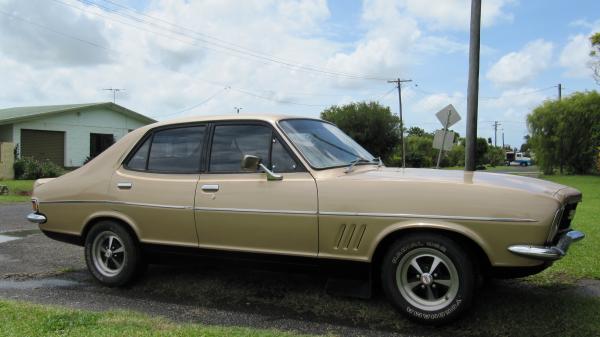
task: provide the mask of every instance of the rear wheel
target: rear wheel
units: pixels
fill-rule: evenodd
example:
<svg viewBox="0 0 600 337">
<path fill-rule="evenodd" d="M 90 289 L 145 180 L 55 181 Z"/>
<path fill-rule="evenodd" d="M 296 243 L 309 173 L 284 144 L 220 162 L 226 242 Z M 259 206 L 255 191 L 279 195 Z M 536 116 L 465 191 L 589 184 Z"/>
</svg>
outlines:
<svg viewBox="0 0 600 337">
<path fill-rule="evenodd" d="M 474 266 L 462 248 L 452 240 L 442 235 L 429 233 L 408 234 L 400 239 L 390 247 L 383 261 L 382 270 L 382 282 L 385 293 L 397 308 L 411 319 L 424 323 L 437 325 L 449 322 L 460 316 L 470 305 L 475 289 Z"/>
<path fill-rule="evenodd" d="M 145 263 L 142 256 L 141 251 L 134 237 L 118 223 L 111 221 L 103 221 L 94 225 L 87 235 L 85 245 L 85 256 L 88 269 L 93 276 L 101 283 L 108 286 L 123 286 L 135 280 L 145 269 Z"/>
</svg>

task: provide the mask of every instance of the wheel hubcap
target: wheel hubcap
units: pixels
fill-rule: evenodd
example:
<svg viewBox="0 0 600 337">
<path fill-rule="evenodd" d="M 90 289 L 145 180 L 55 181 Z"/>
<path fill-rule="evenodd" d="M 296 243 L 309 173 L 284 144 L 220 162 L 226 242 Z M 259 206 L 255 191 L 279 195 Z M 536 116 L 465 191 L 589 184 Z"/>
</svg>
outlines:
<svg viewBox="0 0 600 337">
<path fill-rule="evenodd" d="M 444 254 L 437 250 L 429 248 L 417 248 L 404 255 L 398 264 L 396 272 L 396 281 L 398 289 L 403 297 L 412 305 L 420 309 L 428 311 L 435 311 L 440 310 L 449 305 L 455 299 L 458 292 L 459 284 L 458 272 L 453 262 Z"/>
<path fill-rule="evenodd" d="M 108 277 L 112 277 L 120 273 L 123 268 L 127 258 L 123 241 L 115 232 L 105 231 L 96 236 L 92 245 L 92 259 L 95 267 L 101 274 Z"/>
</svg>

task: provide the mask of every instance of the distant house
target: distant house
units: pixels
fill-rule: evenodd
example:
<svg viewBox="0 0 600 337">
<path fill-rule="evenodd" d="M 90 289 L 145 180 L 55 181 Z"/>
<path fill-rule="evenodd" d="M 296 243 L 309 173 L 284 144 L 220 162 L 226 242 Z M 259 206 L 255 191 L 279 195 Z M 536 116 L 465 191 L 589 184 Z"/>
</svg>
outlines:
<svg viewBox="0 0 600 337">
<path fill-rule="evenodd" d="M 142 126 L 155 122 L 155 120 L 116 104 L 115 103 L 99 103 L 43 106 L 34 106 L 0 109 L 0 142 L 11 142 L 15 144 L 21 157 L 32 157 L 39 160 L 48 159 L 59 165 L 67 167 L 74 167 L 81 166 L 88 157 L 94 157 L 129 132 Z"/>
</svg>

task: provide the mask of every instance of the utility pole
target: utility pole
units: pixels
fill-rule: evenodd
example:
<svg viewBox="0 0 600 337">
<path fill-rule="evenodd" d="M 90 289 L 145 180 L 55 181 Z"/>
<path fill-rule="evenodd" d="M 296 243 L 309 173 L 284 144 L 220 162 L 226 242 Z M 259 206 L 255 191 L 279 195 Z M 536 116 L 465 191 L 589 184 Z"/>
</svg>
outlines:
<svg viewBox="0 0 600 337">
<path fill-rule="evenodd" d="M 504 135 L 504 130 L 502 127 L 502 146 L 503 150 L 505 148 Z"/>
<path fill-rule="evenodd" d="M 125 89 L 119 88 L 106 88 L 101 90 L 108 91 L 112 91 L 113 95 L 113 103 L 116 103 L 116 94 L 121 91 L 125 91 Z"/>
<path fill-rule="evenodd" d="M 497 121 L 494 121 L 493 125 L 494 131 L 494 146 L 497 147 L 497 128 L 502 124 Z"/>
<path fill-rule="evenodd" d="M 481 0 L 471 0 L 470 36 L 469 59 L 468 93 L 467 102 L 467 121 L 465 159 L 465 171 L 475 171 L 475 160 L 477 133 L 478 99 L 479 83 L 479 70 L 480 48 L 480 34 L 481 12 Z"/>
<path fill-rule="evenodd" d="M 404 168 L 406 167 L 405 162 L 405 151 L 404 134 L 403 115 L 402 110 L 401 87 L 402 83 L 407 82 L 411 82 L 412 80 L 410 79 L 402 80 L 399 78 L 395 80 L 390 80 L 386 82 L 390 83 L 394 83 L 397 85 L 399 102 L 399 109 L 400 129 L 401 133 L 400 136 L 402 153 L 402 167 Z"/>
<path fill-rule="evenodd" d="M 562 97 L 562 85 L 560 82 L 558 85 L 558 101 L 561 101 Z"/>
<path fill-rule="evenodd" d="M 235 111 L 236 109 L 237 114 L 240 114 L 240 110 L 244 109 L 241 107 L 234 107 Z"/>
</svg>

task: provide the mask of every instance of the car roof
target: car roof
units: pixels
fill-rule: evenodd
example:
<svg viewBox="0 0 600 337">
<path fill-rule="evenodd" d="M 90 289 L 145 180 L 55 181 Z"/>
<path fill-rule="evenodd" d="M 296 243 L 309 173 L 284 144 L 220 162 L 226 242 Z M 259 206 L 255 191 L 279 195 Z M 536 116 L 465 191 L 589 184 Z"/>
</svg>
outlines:
<svg viewBox="0 0 600 337">
<path fill-rule="evenodd" d="M 270 122 L 276 122 L 285 119 L 319 119 L 317 118 L 307 117 L 295 115 L 275 114 L 233 114 L 231 115 L 214 115 L 192 116 L 171 119 L 159 122 L 149 125 L 149 127 L 153 127 L 167 125 L 184 123 L 188 123 L 210 121 L 224 121 L 247 120 L 256 120 Z"/>
</svg>

